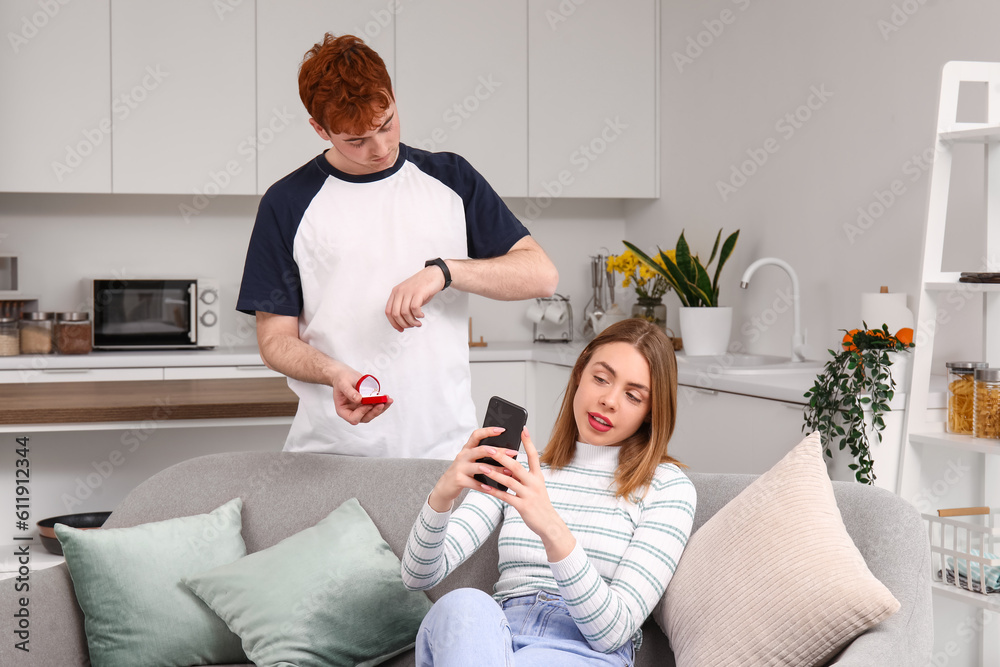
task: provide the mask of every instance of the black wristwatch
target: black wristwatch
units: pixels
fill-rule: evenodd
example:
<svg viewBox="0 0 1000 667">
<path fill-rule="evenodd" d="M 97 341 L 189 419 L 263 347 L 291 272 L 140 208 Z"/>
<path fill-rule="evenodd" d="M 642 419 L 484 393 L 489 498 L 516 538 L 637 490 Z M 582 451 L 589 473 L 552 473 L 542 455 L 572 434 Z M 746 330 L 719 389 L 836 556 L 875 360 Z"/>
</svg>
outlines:
<svg viewBox="0 0 1000 667">
<path fill-rule="evenodd" d="M 425 263 L 425 268 L 434 265 L 440 268 L 444 275 L 445 282 L 442 291 L 450 286 L 452 279 L 450 272 L 444 260 L 439 257 L 434 259 L 428 260 Z"/>
</svg>

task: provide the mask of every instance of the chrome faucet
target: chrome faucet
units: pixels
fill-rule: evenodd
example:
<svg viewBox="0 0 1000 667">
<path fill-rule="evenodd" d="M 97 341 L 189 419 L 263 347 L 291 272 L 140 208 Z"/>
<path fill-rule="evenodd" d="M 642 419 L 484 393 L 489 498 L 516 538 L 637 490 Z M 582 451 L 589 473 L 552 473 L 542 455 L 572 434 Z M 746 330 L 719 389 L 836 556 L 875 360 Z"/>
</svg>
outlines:
<svg viewBox="0 0 1000 667">
<path fill-rule="evenodd" d="M 805 335 L 801 328 L 800 301 L 799 281 L 795 272 L 789 264 L 783 260 L 776 258 L 770 257 L 756 260 L 746 270 L 741 280 L 740 287 L 744 289 L 748 288 L 750 279 L 754 272 L 763 265 L 772 264 L 781 268 L 789 275 L 792 285 L 794 329 L 791 346 L 791 361 L 796 362 L 805 361 L 804 351 Z"/>
</svg>

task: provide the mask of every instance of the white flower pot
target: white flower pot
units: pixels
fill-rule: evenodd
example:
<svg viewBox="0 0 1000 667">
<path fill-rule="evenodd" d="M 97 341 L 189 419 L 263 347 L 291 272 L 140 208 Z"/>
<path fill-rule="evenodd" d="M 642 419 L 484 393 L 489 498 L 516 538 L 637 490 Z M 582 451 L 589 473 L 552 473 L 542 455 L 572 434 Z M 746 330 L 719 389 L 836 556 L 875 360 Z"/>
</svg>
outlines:
<svg viewBox="0 0 1000 667">
<path fill-rule="evenodd" d="M 679 312 L 679 320 L 684 352 L 689 356 L 720 355 L 727 353 L 730 338 L 732 322 L 732 307 L 680 307 Z"/>
</svg>

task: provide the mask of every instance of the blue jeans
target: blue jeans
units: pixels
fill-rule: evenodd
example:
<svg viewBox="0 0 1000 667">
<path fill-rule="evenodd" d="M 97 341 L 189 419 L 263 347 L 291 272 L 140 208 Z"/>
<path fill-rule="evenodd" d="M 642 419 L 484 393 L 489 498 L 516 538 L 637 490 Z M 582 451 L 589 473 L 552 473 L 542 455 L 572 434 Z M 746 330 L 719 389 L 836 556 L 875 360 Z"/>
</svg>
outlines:
<svg viewBox="0 0 1000 667">
<path fill-rule="evenodd" d="M 617 651 L 607 654 L 593 650 L 578 629 L 560 596 L 543 592 L 505 600 L 501 607 L 491 596 L 479 590 L 466 588 L 450 592 L 438 600 L 423 620 L 416 638 L 416 663 L 418 667 L 466 667 L 473 665 L 488 667 L 578 667 L 583 666 L 632 667 L 634 663 L 633 641 L 629 641 Z"/>
</svg>

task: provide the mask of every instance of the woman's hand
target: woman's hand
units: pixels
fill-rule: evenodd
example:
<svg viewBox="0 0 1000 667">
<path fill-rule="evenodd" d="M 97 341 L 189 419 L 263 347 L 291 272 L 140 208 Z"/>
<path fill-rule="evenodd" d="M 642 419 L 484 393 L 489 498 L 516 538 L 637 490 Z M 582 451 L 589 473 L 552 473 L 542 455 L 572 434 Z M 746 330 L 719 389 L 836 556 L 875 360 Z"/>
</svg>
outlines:
<svg viewBox="0 0 1000 667">
<path fill-rule="evenodd" d="M 568 527 L 553 507 L 549 498 L 540 466 L 538 453 L 525 427 L 522 433 L 522 440 L 528 460 L 529 467 L 526 471 L 512 456 L 501 454 L 492 455 L 494 459 L 504 467 L 504 475 L 491 466 L 478 463 L 476 472 L 484 474 L 508 487 L 515 495 L 497 490 L 487 485 L 476 482 L 478 489 L 514 507 L 530 530 L 540 537 L 545 547 L 549 562 L 557 562 L 569 556 L 577 542 Z"/>
<path fill-rule="evenodd" d="M 451 510 L 453 504 L 464 488 L 478 489 L 483 485 L 472 477 L 482 472 L 481 468 L 484 464 L 475 463 L 477 459 L 490 457 L 498 461 L 504 452 L 508 455 L 503 457 L 510 461 L 517 453 L 508 449 L 499 450 L 495 448 L 478 444 L 485 438 L 498 435 L 506 430 L 500 427 L 486 427 L 474 431 L 453 462 L 437 482 L 428 499 L 429 506 L 437 512 L 446 512 Z M 508 468 L 498 472 L 494 467 L 486 465 L 490 470 L 497 472 L 501 482 L 511 472 Z M 515 463 L 516 467 L 521 467 Z"/>
</svg>

